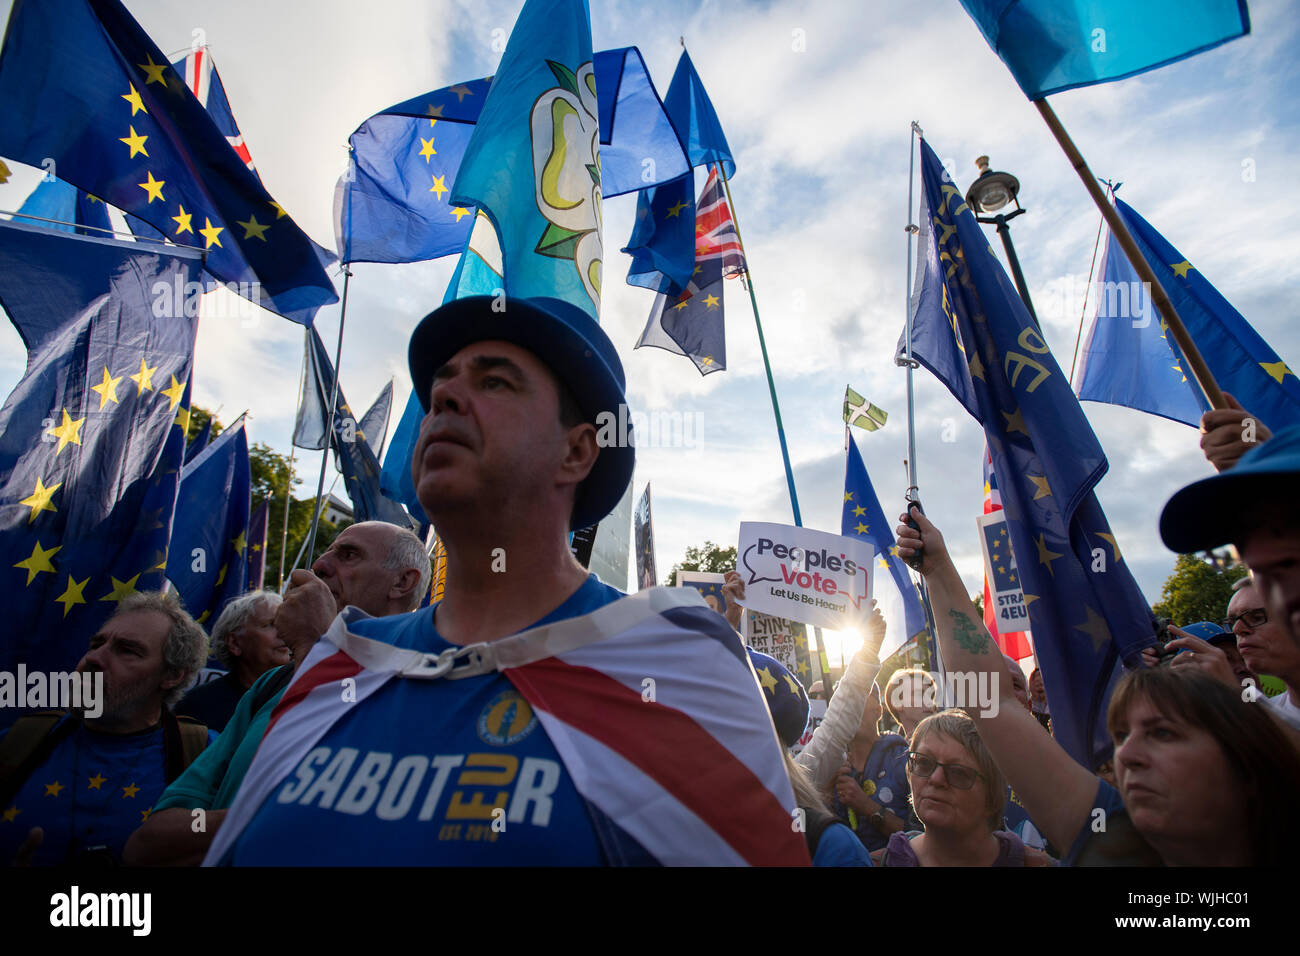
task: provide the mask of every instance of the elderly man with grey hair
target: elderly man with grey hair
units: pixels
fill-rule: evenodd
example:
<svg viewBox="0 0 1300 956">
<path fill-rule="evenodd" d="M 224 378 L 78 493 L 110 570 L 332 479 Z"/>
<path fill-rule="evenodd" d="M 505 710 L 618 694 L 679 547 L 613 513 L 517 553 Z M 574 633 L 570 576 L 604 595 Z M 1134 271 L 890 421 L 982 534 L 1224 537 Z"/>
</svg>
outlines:
<svg viewBox="0 0 1300 956">
<path fill-rule="evenodd" d="M 426 547 L 412 531 L 382 522 L 363 522 L 346 527 L 309 570 L 294 570 L 283 601 L 275 611 L 274 623 L 278 636 L 290 649 L 293 664 L 265 672 L 242 697 L 218 741 L 158 800 L 158 810 L 132 837 L 126 851 L 126 862 L 135 865 L 197 865 L 203 858 L 255 754 L 274 710 L 294 670 L 343 608 L 355 605 L 376 618 L 416 611 L 429 588 L 432 573 Z M 204 827 L 196 831 L 193 826 L 195 810 L 203 811 Z"/>
<path fill-rule="evenodd" d="M 219 616 L 211 632 L 212 654 L 227 671 L 224 675 L 194 687 L 182 699 L 176 708 L 176 713 L 199 721 L 218 732 L 222 731 L 242 696 L 262 674 L 273 668 L 289 663 L 291 654 L 288 645 L 280 637 L 275 626 L 275 615 L 283 599 L 273 591 L 252 591 L 230 602 Z"/>
<path fill-rule="evenodd" d="M 89 648 L 77 666 L 77 672 L 91 677 L 92 692 L 83 698 L 83 710 L 30 715 L 19 719 L 0 740 L 0 789 L 0 860 L 38 865 L 117 863 L 129 834 L 146 818 L 166 785 L 178 776 L 215 736 L 203 726 L 176 717 L 169 708 L 207 657 L 207 637 L 172 594 L 140 591 L 121 600 L 116 611 L 90 639 Z"/>
</svg>

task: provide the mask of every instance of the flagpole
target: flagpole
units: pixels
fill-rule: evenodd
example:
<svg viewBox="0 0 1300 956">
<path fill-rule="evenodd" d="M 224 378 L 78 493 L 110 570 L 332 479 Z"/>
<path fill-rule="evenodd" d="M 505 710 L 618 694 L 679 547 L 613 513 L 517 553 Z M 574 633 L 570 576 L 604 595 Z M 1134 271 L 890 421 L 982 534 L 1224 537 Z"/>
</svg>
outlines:
<svg viewBox="0 0 1300 956">
<path fill-rule="evenodd" d="M 332 392 L 328 412 L 327 425 L 313 518 L 308 538 L 306 552 L 310 563 L 321 513 L 321 502 L 324 490 L 324 480 L 329 461 L 329 455 L 332 445 L 335 410 L 339 389 L 339 369 L 346 313 L 349 285 L 351 274 L 349 264 L 345 263 L 343 269 L 345 278 L 340 313 L 340 323 L 336 348 Z"/>
<path fill-rule="evenodd" d="M 1046 99 L 1043 98 L 1033 101 L 1047 125 L 1070 161 L 1130 262 L 1150 291 L 1156 305 L 1189 365 L 1189 370 L 1205 394 L 1211 406 L 1216 409 L 1227 408 L 1228 404 L 1196 345 L 1186 330 L 1170 299 L 1115 208 L 1107 201 L 1089 167 Z"/>
<path fill-rule="evenodd" d="M 744 271 L 757 331 L 773 408 L 795 525 L 802 527 L 801 514 L 797 498 L 790 459 L 772 373 L 754 290 L 748 256 L 745 252 L 735 206 L 730 193 L 728 180 L 720 163 L 715 163 L 714 167 L 722 180 L 737 237 L 737 241 L 744 261 Z"/>
<path fill-rule="evenodd" d="M 1087 283 L 1085 287 L 1085 295 L 1080 318 L 1073 355 L 1069 381 L 1072 387 L 1077 364 L 1077 357 L 1083 328 L 1086 316 L 1086 310 L 1094 273 L 1097 253 L 1099 249 L 1100 238 L 1104 222 L 1104 217 L 1099 223 L 1090 265 Z M 1107 192 L 1107 198 L 1114 193 L 1111 182 L 1106 180 Z"/>
<path fill-rule="evenodd" d="M 291 438 L 288 474 L 286 485 L 286 496 L 278 576 L 278 584 L 283 585 L 284 574 L 285 552 L 287 545 L 287 534 L 289 519 L 289 514 L 292 502 L 293 466 L 296 448 Z M 304 389 L 307 358 L 306 347 L 309 342 L 309 330 L 305 330 L 305 344 L 300 374 L 299 401 L 297 406 L 301 407 Z"/>
</svg>

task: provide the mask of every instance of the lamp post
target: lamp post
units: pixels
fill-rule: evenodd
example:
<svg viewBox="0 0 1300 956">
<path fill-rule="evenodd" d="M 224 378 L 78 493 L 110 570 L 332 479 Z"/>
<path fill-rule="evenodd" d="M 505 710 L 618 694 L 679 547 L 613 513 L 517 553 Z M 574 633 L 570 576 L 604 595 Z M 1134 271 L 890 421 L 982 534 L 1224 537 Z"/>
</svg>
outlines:
<svg viewBox="0 0 1300 956">
<path fill-rule="evenodd" d="M 1002 240 L 1018 292 L 1036 326 L 1041 330 L 1010 235 L 1009 221 L 1027 211 L 1020 207 L 1017 197 L 1020 185 L 1018 179 L 1010 173 L 989 170 L 989 156 L 983 154 L 974 161 L 981 173 L 966 193 L 966 202 L 976 214 L 977 221 L 983 224 L 994 224 Z M 1014 203 L 1015 209 L 1009 213 L 998 212 L 1009 205 Z M 992 216 L 980 214 L 998 213 Z"/>
</svg>

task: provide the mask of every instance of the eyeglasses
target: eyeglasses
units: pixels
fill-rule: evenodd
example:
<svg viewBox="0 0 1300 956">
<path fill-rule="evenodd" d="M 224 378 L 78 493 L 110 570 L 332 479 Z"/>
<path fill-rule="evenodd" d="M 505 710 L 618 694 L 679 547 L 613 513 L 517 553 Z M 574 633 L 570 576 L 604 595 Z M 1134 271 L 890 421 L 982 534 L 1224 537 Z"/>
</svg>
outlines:
<svg viewBox="0 0 1300 956">
<path fill-rule="evenodd" d="M 1233 632 L 1237 622 L 1243 622 L 1252 630 L 1256 629 L 1268 622 L 1268 616 L 1265 608 L 1257 608 L 1248 610 L 1238 615 L 1230 616 L 1223 621 L 1222 625 L 1226 631 Z"/>
<path fill-rule="evenodd" d="M 945 779 L 955 788 L 961 790 L 969 790 L 974 786 L 976 779 L 985 776 L 979 772 L 959 764 L 944 764 L 927 755 L 912 750 L 907 756 L 907 768 L 909 772 L 921 777 L 930 777 L 938 767 L 942 767 L 945 772 Z"/>
</svg>

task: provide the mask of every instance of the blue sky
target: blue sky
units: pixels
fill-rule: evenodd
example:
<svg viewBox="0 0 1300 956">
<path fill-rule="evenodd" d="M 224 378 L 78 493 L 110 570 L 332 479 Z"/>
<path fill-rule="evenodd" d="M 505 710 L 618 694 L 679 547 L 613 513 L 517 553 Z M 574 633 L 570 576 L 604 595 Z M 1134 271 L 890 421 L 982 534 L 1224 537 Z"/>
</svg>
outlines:
<svg viewBox="0 0 1300 956">
<path fill-rule="evenodd" d="M 684 36 L 730 140 L 739 171 L 731 187 L 767 337 L 805 525 L 838 532 L 844 461 L 840 403 L 847 383 L 891 413 L 883 431 L 855 434 L 888 516 L 901 508 L 906 442 L 905 378 L 891 357 L 904 321 L 909 125 L 915 119 L 964 189 L 976 175 L 973 159 L 982 152 L 1021 179 L 1024 214 L 1012 232 L 1049 346 L 1068 371 L 1081 304 L 1062 292 L 1085 281 L 1100 216 L 1045 126 L 955 0 L 797 3 L 592 2 L 594 47 L 639 45 L 661 95 L 667 88 Z M 1125 182 L 1120 194 L 1177 246 L 1293 367 L 1299 359 L 1300 223 L 1286 212 L 1300 158 L 1300 25 L 1282 0 L 1252 2 L 1252 36 L 1133 80 L 1061 94 L 1052 103 L 1097 175 Z M 125 4 L 165 52 L 183 51 L 199 29 L 210 47 L 246 141 L 268 189 L 314 239 L 332 248 L 331 203 L 351 131 L 374 112 L 423 92 L 493 72 L 521 0 L 254 3 L 130 0 Z M 625 362 L 632 408 L 696 414 L 703 433 L 698 447 L 639 450 L 635 492 L 652 483 L 660 575 L 694 543 L 735 543 L 740 520 L 789 522 L 791 515 L 753 319 L 739 282 L 726 285 L 728 370 L 702 379 L 688 360 L 652 348 L 633 352 L 654 295 L 623 284 L 635 199 L 627 195 L 605 202 L 603 323 Z M 1193 429 L 1126 409 L 1087 403 L 1084 407 L 1112 465 L 1097 489 L 1126 559 L 1152 602 L 1174 562 L 1156 533 L 1160 507 L 1175 489 L 1210 472 Z M 252 329 L 220 318 L 200 322 L 194 398 L 227 421 L 250 409 L 249 436 L 288 453 L 301 356 L 301 329 L 266 312 Z M 410 386 L 404 358 L 409 331 L 441 298 L 453 259 L 416 265 L 354 265 L 341 376 L 354 407 L 365 407 L 392 376 L 399 410 Z M 927 511 L 942 529 L 972 592 L 981 578 L 974 517 L 981 511 L 982 431 L 938 382 L 922 371 L 916 378 L 919 482 Z M 0 393 L 16 383 L 24 362 L 21 342 L 8 324 L 0 329 Z M 22 169 L 0 191 L 0 210 L 16 209 L 36 179 Z M 338 306 L 321 311 L 317 325 L 328 343 L 338 334 Z M 314 485 L 318 458 L 311 455 L 299 496 Z"/>
</svg>

